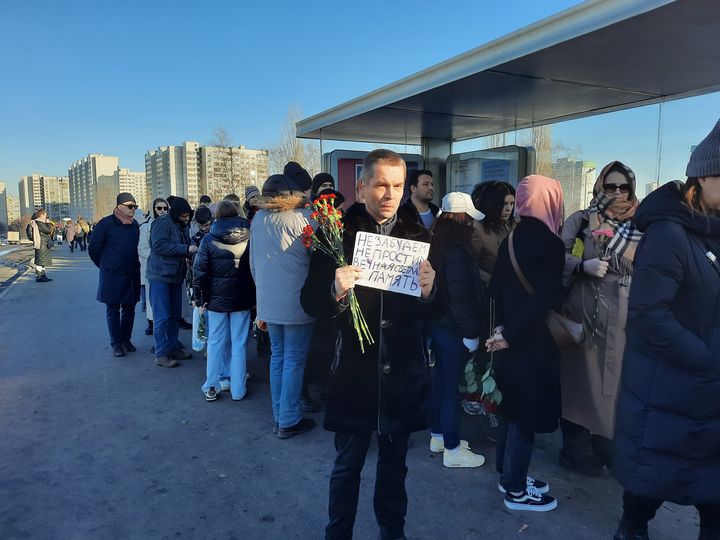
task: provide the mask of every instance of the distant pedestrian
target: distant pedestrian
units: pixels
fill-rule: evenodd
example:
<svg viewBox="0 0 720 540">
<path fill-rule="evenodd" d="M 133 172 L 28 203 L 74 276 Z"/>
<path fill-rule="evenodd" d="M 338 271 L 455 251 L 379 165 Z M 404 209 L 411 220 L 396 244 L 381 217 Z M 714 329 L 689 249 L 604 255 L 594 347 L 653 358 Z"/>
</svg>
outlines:
<svg viewBox="0 0 720 540">
<path fill-rule="evenodd" d="M 250 262 L 257 289 L 257 315 L 261 329 L 267 323 L 271 344 L 270 375 L 274 431 L 283 439 L 308 432 L 315 427 L 315 420 L 308 418 L 303 418 L 299 402 L 306 359 L 315 318 L 304 311 L 300 304 L 300 291 L 307 275 L 310 262 L 310 253 L 302 242 L 303 229 L 309 224 L 310 210 L 304 207 L 307 201 L 303 190 L 286 175 L 271 175 L 263 186 L 263 196 L 251 227 Z"/>
<path fill-rule="evenodd" d="M 548 494 L 548 483 L 527 476 L 533 450 L 535 433 L 550 433 L 556 431 L 561 413 L 560 352 L 545 321 L 548 311 L 562 306 L 563 292 L 564 245 L 558 234 L 562 223 L 563 193 L 559 181 L 544 176 L 532 175 L 521 180 L 517 190 L 517 210 L 522 219 L 517 227 L 501 245 L 490 283 L 490 292 L 496 303 L 496 328 L 494 334 L 487 342 L 488 349 L 496 352 L 494 365 L 498 387 L 502 393 L 501 411 L 502 421 L 497 447 L 496 467 L 500 477 L 499 488 L 505 495 L 504 506 L 513 510 L 548 511 L 557 507 L 557 500 Z"/>
<path fill-rule="evenodd" d="M 131 341 L 136 305 L 140 298 L 140 266 L 137 249 L 139 236 L 139 226 L 133 217 L 137 208 L 136 201 L 130 193 L 119 193 L 116 199 L 116 207 L 111 215 L 104 217 L 96 224 L 89 248 L 89 255 L 95 265 L 100 269 L 97 300 L 106 305 L 107 323 L 114 357 L 122 357 L 127 352 L 137 351 Z"/>
<path fill-rule="evenodd" d="M 242 400 L 246 394 L 246 347 L 250 322 L 250 310 L 255 304 L 255 286 L 250 272 L 248 244 L 250 237 L 249 223 L 238 215 L 238 207 L 230 201 L 220 201 L 216 214 L 217 219 L 208 233 L 203 238 L 193 264 L 193 305 L 207 309 L 208 323 L 206 380 L 202 387 L 207 402 L 216 400 L 224 385 L 228 385 L 233 400 Z M 229 361 L 229 370 L 225 367 Z"/>
<path fill-rule="evenodd" d="M 28 235 L 32 241 L 35 250 L 34 259 L 36 278 L 36 282 L 48 282 L 53 280 L 46 275 L 46 268 L 53 265 L 51 250 L 54 244 L 54 226 L 48 219 L 47 212 L 42 208 L 34 213 L 27 229 Z"/>
<path fill-rule="evenodd" d="M 720 365 L 720 143 L 720 125 L 719 121 L 712 131 L 693 151 L 686 169 L 687 182 L 670 182 L 645 197 L 634 216 L 634 222 L 643 235 L 637 250 L 629 301 L 627 333 L 621 388 L 617 406 L 613 470 L 623 488 L 623 515 L 615 540 L 648 540 L 648 524 L 664 501 L 697 506 L 700 518 L 700 540 L 720 540 Z M 687 531 L 683 538 L 690 538 L 692 533 Z"/>
<path fill-rule="evenodd" d="M 147 327 L 144 332 L 147 335 L 153 335 L 153 315 L 152 304 L 150 299 L 149 284 L 146 274 L 148 264 L 148 260 L 151 252 L 150 233 L 153 221 L 163 215 L 167 214 L 169 207 L 168 202 L 162 198 L 158 198 L 153 201 L 153 205 L 149 216 L 145 222 L 140 225 L 139 232 L 138 252 L 140 263 L 140 272 L 141 286 L 145 291 Z"/>
<path fill-rule="evenodd" d="M 64 227 L 64 231 L 65 239 L 71 252 L 74 252 L 75 246 L 74 237 L 75 239 L 75 229 L 72 220 L 70 220 L 65 222 Z"/>
<path fill-rule="evenodd" d="M 75 231 L 75 245 L 80 248 L 80 251 L 87 251 L 87 244 L 91 231 L 89 223 L 80 215 L 76 218 Z"/>
<path fill-rule="evenodd" d="M 184 350 L 178 339 L 179 323 L 182 319 L 183 291 L 183 283 L 186 273 L 186 259 L 198 249 L 190 243 L 188 231 L 193 212 L 189 204 L 184 198 L 174 197 L 169 213 L 153 221 L 150 232 L 151 248 L 146 275 L 150 288 L 150 296 L 154 319 L 155 363 L 161 367 L 178 367 L 177 360 L 188 359 L 193 356 Z"/>
</svg>

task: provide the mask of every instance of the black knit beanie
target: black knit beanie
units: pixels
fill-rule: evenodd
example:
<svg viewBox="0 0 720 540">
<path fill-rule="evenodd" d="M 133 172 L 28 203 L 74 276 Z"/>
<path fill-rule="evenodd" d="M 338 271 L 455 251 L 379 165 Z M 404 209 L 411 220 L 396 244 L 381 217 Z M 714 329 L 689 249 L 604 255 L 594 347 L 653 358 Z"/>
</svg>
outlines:
<svg viewBox="0 0 720 540">
<path fill-rule="evenodd" d="M 332 175 L 328 173 L 323 172 L 316 174 L 312 181 L 312 194 L 317 194 L 319 189 L 321 185 L 328 182 L 332 184 L 332 189 L 336 188 L 335 187 L 335 181 Z"/>
<path fill-rule="evenodd" d="M 290 161 L 284 166 L 283 174 L 291 179 L 299 188 L 303 192 L 312 188 L 312 180 L 308 172 L 296 162 Z"/>
<path fill-rule="evenodd" d="M 294 192 L 299 193 L 302 191 L 299 186 L 294 183 L 291 178 L 283 174 L 276 174 L 270 176 L 263 185 L 262 195 L 266 197 L 275 197 L 281 195 L 290 195 Z"/>
</svg>

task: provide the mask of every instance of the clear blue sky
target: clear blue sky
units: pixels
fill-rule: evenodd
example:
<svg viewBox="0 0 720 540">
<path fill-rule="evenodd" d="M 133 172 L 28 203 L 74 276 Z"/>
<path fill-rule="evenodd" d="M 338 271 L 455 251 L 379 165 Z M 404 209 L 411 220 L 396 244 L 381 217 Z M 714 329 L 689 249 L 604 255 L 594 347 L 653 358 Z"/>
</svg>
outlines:
<svg viewBox="0 0 720 540">
<path fill-rule="evenodd" d="M 454 2 L 370 0 L 362 3 L 319 1 L 175 1 L 0 0 L 0 181 L 6 181 L 10 193 L 16 193 L 18 176 L 35 172 L 65 176 L 69 163 L 95 152 L 119 156 L 121 166 L 144 171 L 144 153 L 151 148 L 191 140 L 208 142 L 215 128 L 222 125 L 232 134 L 234 143 L 256 148 L 267 147 L 277 140 L 289 107 L 300 107 L 305 117 L 346 101 L 579 3 L 575 0 L 511 0 L 503 2 L 468 0 Z"/>
</svg>

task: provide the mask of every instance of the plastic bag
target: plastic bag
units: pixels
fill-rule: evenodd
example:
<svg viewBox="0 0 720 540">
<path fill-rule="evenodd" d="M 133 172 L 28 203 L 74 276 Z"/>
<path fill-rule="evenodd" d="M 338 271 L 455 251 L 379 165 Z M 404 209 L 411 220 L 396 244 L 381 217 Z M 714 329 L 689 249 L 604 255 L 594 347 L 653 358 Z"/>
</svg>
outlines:
<svg viewBox="0 0 720 540">
<path fill-rule="evenodd" d="M 193 308 L 192 331 L 192 346 L 193 350 L 198 352 L 203 350 L 207 342 L 207 337 L 208 319 L 206 310 L 197 306 Z"/>
</svg>

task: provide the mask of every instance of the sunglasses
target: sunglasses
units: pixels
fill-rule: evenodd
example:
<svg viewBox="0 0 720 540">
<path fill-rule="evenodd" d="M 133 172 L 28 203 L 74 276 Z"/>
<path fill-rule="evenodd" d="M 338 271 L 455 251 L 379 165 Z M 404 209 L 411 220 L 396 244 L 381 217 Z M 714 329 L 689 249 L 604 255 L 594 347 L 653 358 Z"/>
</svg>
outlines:
<svg viewBox="0 0 720 540">
<path fill-rule="evenodd" d="M 133 210 L 138 208 L 138 205 L 136 204 L 123 204 L 126 208 L 131 209 Z"/>
<path fill-rule="evenodd" d="M 607 183 L 603 185 L 603 190 L 607 193 L 613 193 L 618 191 L 618 190 L 622 193 L 630 193 L 630 184 L 624 184 L 620 185 L 612 183 Z"/>
<path fill-rule="evenodd" d="M 166 211 L 168 210 L 168 206 L 156 206 L 155 209 L 159 211 Z"/>
</svg>

